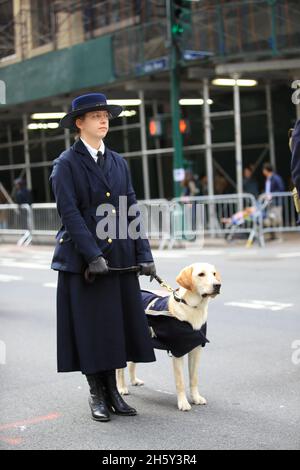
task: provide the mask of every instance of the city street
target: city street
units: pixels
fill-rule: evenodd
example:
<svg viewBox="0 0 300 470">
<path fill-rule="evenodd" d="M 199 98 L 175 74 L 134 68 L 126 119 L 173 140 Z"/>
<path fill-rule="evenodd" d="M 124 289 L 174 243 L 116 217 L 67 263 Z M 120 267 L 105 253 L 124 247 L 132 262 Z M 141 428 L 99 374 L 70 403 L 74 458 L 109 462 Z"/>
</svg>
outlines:
<svg viewBox="0 0 300 470">
<path fill-rule="evenodd" d="M 178 412 L 171 360 L 165 351 L 156 351 L 157 362 L 137 365 L 138 377 L 146 382 L 142 387 L 129 386 L 130 394 L 125 400 L 137 408 L 139 414 L 134 417 L 113 417 L 109 423 L 98 423 L 91 420 L 88 402 L 88 386 L 82 373 L 56 374 L 56 287 L 57 273 L 49 269 L 53 247 L 35 246 L 21 248 L 11 245 L 0 245 L 0 284 L 1 296 L 0 319 L 0 341 L 6 348 L 6 364 L 0 365 L 0 449 L 181 449 L 300 449 L 300 355 L 297 351 L 300 347 L 299 276 L 300 248 L 296 241 L 289 242 L 274 241 L 262 249 L 257 247 L 247 249 L 240 245 L 208 247 L 202 250 L 194 248 L 183 250 L 163 251 L 153 250 L 158 274 L 175 288 L 175 277 L 181 268 L 194 262 L 206 261 L 215 265 L 222 275 L 222 294 L 210 302 L 207 335 L 210 342 L 204 349 L 199 377 L 201 394 L 207 399 L 207 406 L 193 405 L 190 412 Z M 140 277 L 142 288 L 161 289 L 155 280 L 151 285 L 146 277 Z"/>
</svg>

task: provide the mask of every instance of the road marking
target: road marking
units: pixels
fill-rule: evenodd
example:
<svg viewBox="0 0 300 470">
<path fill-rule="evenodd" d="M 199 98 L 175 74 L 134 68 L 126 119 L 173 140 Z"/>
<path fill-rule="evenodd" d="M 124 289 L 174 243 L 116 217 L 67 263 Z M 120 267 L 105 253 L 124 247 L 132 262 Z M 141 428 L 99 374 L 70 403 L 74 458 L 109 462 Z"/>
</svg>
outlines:
<svg viewBox="0 0 300 470">
<path fill-rule="evenodd" d="M 242 301 L 239 301 L 227 302 L 223 305 L 228 306 L 232 306 L 236 307 L 253 309 L 260 310 L 264 310 L 279 311 L 284 310 L 288 308 L 293 307 L 293 304 L 275 302 L 273 301 L 272 301 L 250 300 L 246 300 Z"/>
<path fill-rule="evenodd" d="M 277 258 L 293 258 L 300 257 L 300 252 L 296 252 L 294 253 L 281 253 L 276 255 Z"/>
<path fill-rule="evenodd" d="M 23 277 L 19 276 L 9 275 L 4 274 L 0 274 L 0 282 L 9 282 L 23 280 Z"/>
<path fill-rule="evenodd" d="M 157 392 L 166 394 L 171 395 L 176 395 L 174 393 L 158 389 L 154 391 L 156 391 Z"/>
<path fill-rule="evenodd" d="M 43 286 L 45 287 L 56 288 L 57 286 L 57 284 L 55 283 L 44 283 Z"/>
<path fill-rule="evenodd" d="M 7 260 L 2 259 L 0 262 L 0 266 L 5 267 L 22 268 L 37 269 L 46 270 L 50 270 L 50 266 L 48 265 L 37 264 L 32 263 L 22 262 Z"/>
<path fill-rule="evenodd" d="M 37 424 L 42 422 L 54 420 L 60 417 L 61 417 L 61 413 L 57 413 L 56 412 L 43 416 L 39 416 L 25 420 L 12 423 L 8 423 L 6 424 L 0 425 L 0 431 L 6 430 L 9 429 L 18 428 L 32 424 Z"/>
<path fill-rule="evenodd" d="M 0 441 L 4 442 L 11 445 L 17 445 L 21 444 L 24 440 L 23 438 L 14 438 L 4 437 L 0 437 Z"/>
<path fill-rule="evenodd" d="M 202 249 L 204 250 L 192 250 L 194 251 L 186 250 L 180 250 L 176 251 L 172 250 L 167 251 L 159 250 L 152 250 L 154 257 L 161 258 L 182 258 L 186 256 L 202 256 L 200 255 L 207 256 L 212 256 L 221 255 L 225 252 L 222 250 L 208 250 Z"/>
<path fill-rule="evenodd" d="M 202 250 L 186 251 L 185 255 L 196 256 L 194 255 L 205 256 L 218 256 L 223 254 L 224 252 L 224 250 L 223 250 L 204 249 Z"/>
<path fill-rule="evenodd" d="M 166 251 L 152 250 L 152 252 L 154 256 L 154 258 L 182 258 L 183 256 L 183 254 L 187 254 L 184 252 L 184 253 L 180 253 L 172 251 Z"/>
</svg>

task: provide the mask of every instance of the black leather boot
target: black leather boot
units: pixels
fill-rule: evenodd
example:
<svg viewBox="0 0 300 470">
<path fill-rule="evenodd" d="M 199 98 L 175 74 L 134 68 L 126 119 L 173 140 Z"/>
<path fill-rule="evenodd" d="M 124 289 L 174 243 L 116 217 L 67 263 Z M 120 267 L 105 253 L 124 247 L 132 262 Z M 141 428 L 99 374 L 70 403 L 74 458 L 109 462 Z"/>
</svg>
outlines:
<svg viewBox="0 0 300 470">
<path fill-rule="evenodd" d="M 106 402 L 105 397 L 104 389 L 102 381 L 102 376 L 99 374 L 93 374 L 91 375 L 86 375 L 87 380 L 90 388 L 90 392 L 89 403 L 91 410 L 92 415 L 92 419 L 96 421 L 104 421 L 102 422 L 110 421 L 110 416 L 108 407 Z"/>
<path fill-rule="evenodd" d="M 109 371 L 105 371 L 103 375 L 103 380 L 105 387 L 106 401 L 110 411 L 114 412 L 115 414 L 127 416 L 133 416 L 137 414 L 137 411 L 126 403 L 121 396 L 118 391 L 116 381 L 116 370 L 111 370 Z"/>
</svg>

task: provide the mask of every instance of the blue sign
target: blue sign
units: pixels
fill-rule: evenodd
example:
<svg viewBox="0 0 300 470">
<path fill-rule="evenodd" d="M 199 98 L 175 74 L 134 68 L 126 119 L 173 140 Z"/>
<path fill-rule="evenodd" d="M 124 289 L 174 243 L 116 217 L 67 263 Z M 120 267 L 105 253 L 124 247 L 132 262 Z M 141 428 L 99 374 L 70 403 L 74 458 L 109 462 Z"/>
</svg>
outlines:
<svg viewBox="0 0 300 470">
<path fill-rule="evenodd" d="M 168 69 L 169 61 L 168 57 L 160 57 L 162 58 L 152 60 L 150 61 L 146 61 L 145 63 L 136 65 L 136 70 L 138 74 L 147 73 L 157 72 L 162 71 Z"/>
<path fill-rule="evenodd" d="M 201 59 L 213 56 L 215 54 L 209 51 L 199 51 L 189 50 L 185 50 L 183 53 L 183 58 L 188 61 L 191 60 Z"/>
</svg>

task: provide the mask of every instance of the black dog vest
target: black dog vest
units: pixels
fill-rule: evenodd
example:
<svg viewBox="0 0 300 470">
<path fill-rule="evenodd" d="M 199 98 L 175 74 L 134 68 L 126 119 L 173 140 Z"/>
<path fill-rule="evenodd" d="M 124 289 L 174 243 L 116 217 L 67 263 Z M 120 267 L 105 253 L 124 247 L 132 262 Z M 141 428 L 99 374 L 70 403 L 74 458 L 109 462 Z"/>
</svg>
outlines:
<svg viewBox="0 0 300 470">
<path fill-rule="evenodd" d="M 210 341 L 206 338 L 207 324 L 203 324 L 200 330 L 194 330 L 188 322 L 179 320 L 169 315 L 168 308 L 168 300 L 169 296 L 163 297 L 146 290 L 141 290 L 144 308 L 147 317 L 149 328 L 151 326 L 156 336 L 152 338 L 153 347 L 156 349 L 160 349 L 170 351 L 174 357 L 180 357 L 188 353 L 198 346 L 204 347 Z"/>
</svg>

